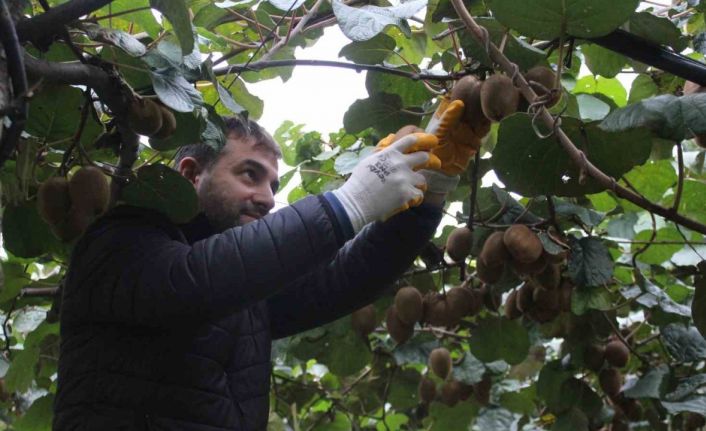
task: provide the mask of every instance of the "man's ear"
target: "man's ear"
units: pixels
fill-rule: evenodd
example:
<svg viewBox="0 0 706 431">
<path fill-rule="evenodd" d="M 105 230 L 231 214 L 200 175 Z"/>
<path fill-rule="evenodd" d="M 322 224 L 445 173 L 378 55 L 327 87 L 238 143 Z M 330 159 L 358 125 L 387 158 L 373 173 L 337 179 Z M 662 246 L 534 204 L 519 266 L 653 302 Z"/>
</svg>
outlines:
<svg viewBox="0 0 706 431">
<path fill-rule="evenodd" d="M 195 158 L 187 156 L 180 160 L 177 168 L 180 174 L 190 181 L 194 186 L 198 186 L 198 183 L 203 172 L 203 169 L 201 165 Z"/>
</svg>

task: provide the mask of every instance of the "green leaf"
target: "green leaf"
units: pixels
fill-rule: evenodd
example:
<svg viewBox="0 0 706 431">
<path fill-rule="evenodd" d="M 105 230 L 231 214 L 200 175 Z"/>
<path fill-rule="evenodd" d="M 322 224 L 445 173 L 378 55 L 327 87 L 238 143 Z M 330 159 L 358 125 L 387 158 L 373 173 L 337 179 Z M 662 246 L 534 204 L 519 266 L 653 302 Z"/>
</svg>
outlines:
<svg viewBox="0 0 706 431">
<path fill-rule="evenodd" d="M 169 21 L 172 25 L 175 33 L 179 40 L 183 55 L 189 55 L 193 50 L 195 45 L 194 40 L 189 13 L 188 9 L 184 0 L 150 0 L 150 5 L 162 13 Z"/>
<path fill-rule="evenodd" d="M 120 48 L 131 56 L 138 57 L 146 53 L 146 47 L 136 38 L 130 34 L 119 30 L 106 28 L 100 26 L 92 23 L 84 23 L 83 28 L 90 39 L 96 41 L 108 43 L 116 46 Z"/>
<path fill-rule="evenodd" d="M 34 379 L 35 367 L 39 359 L 40 351 L 39 346 L 29 346 L 22 350 L 16 351 L 9 368 L 4 378 L 5 379 L 6 389 L 10 392 L 24 392 L 29 389 Z"/>
<path fill-rule="evenodd" d="M 420 117 L 402 111 L 402 99 L 397 95 L 381 93 L 374 95 L 367 99 L 358 99 L 353 103 L 344 115 L 343 121 L 345 129 L 350 133 L 358 133 L 370 127 L 374 127 L 377 131 L 383 135 L 390 133 L 394 133 L 403 126 L 410 124 L 418 125 Z"/>
<path fill-rule="evenodd" d="M 508 430 L 512 429 L 512 426 L 516 419 L 513 413 L 503 408 L 487 408 L 480 412 L 475 424 L 480 430 Z"/>
<path fill-rule="evenodd" d="M 170 218 L 175 223 L 186 223 L 196 215 L 198 210 L 197 196 L 193 185 L 176 171 L 162 164 L 156 164 L 143 167 L 137 170 L 137 175 L 122 192 L 122 200 L 127 204 L 141 207 L 150 208 L 161 212 Z"/>
<path fill-rule="evenodd" d="M 529 416 L 533 415 L 536 410 L 535 399 L 537 398 L 536 389 L 536 385 L 532 385 L 518 390 L 502 393 L 500 400 L 500 404 L 504 407 L 513 412 Z"/>
<path fill-rule="evenodd" d="M 620 81 L 616 78 L 595 77 L 591 75 L 587 75 L 577 81 L 572 93 L 577 94 L 585 93 L 593 95 L 608 103 L 612 108 L 614 104 L 620 107 L 627 105 L 627 92 Z"/>
<path fill-rule="evenodd" d="M 201 93 L 178 72 L 174 69 L 169 69 L 165 71 L 152 71 L 151 75 L 154 91 L 158 95 L 160 100 L 167 106 L 178 112 L 192 112 L 198 106 L 204 105 Z"/>
<path fill-rule="evenodd" d="M 579 111 L 581 119 L 592 121 L 602 120 L 607 115 L 608 115 L 611 109 L 610 105 L 604 102 L 598 98 L 587 94 L 577 94 L 576 99 L 579 106 Z"/>
<path fill-rule="evenodd" d="M 678 141 L 706 132 L 706 94 L 692 94 L 678 97 L 670 94 L 666 94 L 643 100 L 635 104 L 614 111 L 605 118 L 600 126 L 604 131 L 620 131 L 637 128 L 644 127 L 650 130 L 658 136 L 667 139 Z"/>
<path fill-rule="evenodd" d="M 527 330 L 517 322 L 497 317 L 489 317 L 479 322 L 478 327 L 473 331 L 470 342 L 471 347 L 471 351 L 475 357 L 484 362 L 492 362 L 501 359 L 512 365 L 522 362 L 526 357 L 530 347 L 529 336 Z"/>
<path fill-rule="evenodd" d="M 393 352 L 392 352 L 397 365 L 416 364 L 426 364 L 431 351 L 439 347 L 439 342 L 431 335 L 424 334 L 424 335 L 415 336 L 407 342 L 395 348 Z"/>
<path fill-rule="evenodd" d="M 351 424 L 350 420 L 344 413 L 338 412 L 330 422 L 325 422 L 321 425 L 312 429 L 315 431 L 347 431 L 351 430 Z"/>
<path fill-rule="evenodd" d="M 10 206 L 6 207 L 2 219 L 2 230 L 5 248 L 16 256 L 27 258 L 37 257 L 57 249 L 57 241 L 49 227 L 41 218 L 38 213 L 35 201 L 26 202 L 18 206 Z"/>
<path fill-rule="evenodd" d="M 651 161 L 643 165 L 634 167 L 625 176 L 632 186 L 639 191 L 639 193 L 649 200 L 655 202 L 661 202 L 667 191 L 677 183 L 677 174 L 670 160 L 661 160 L 659 161 Z M 625 200 L 620 200 L 621 204 L 626 211 L 631 211 L 638 212 L 643 209 L 630 202 Z"/>
<path fill-rule="evenodd" d="M 493 152 L 492 164 L 498 177 L 509 190 L 528 197 L 548 194 L 560 196 L 581 196 L 602 191 L 603 187 L 589 177 L 582 185 L 578 167 L 570 160 L 568 154 L 556 142 L 554 138 L 540 139 L 536 134 L 532 126 L 532 119 L 527 114 L 515 114 L 501 122 L 498 137 L 498 142 Z M 636 165 L 644 163 L 649 156 L 651 147 L 648 132 L 639 129 L 626 133 L 611 133 L 602 131 L 594 124 L 585 124 L 575 119 L 564 118 L 562 127 L 569 137 L 587 153 L 589 160 L 608 175 L 618 178 Z"/>
<path fill-rule="evenodd" d="M 585 61 L 587 66 L 593 74 L 603 76 L 607 78 L 613 78 L 619 74 L 624 66 L 627 62 L 627 58 L 623 55 L 619 54 L 595 44 L 586 44 L 581 46 L 581 50 L 585 57 Z"/>
<path fill-rule="evenodd" d="M 432 424 L 430 428 L 424 427 L 430 431 L 446 431 L 454 429 L 467 429 L 477 413 L 477 407 L 472 406 L 465 402 L 461 402 L 453 407 L 449 407 L 443 404 L 436 402 L 432 402 L 429 408 L 429 415 L 427 419 Z"/>
<path fill-rule="evenodd" d="M 485 365 L 469 352 L 466 352 L 461 363 L 453 366 L 452 373 L 454 379 L 463 383 L 470 384 L 474 384 L 481 381 L 485 372 Z"/>
<path fill-rule="evenodd" d="M 382 63 L 394 51 L 396 44 L 393 38 L 383 33 L 381 33 L 368 40 L 360 42 L 353 42 L 343 47 L 338 54 L 339 57 L 344 57 L 349 60 L 361 64 L 377 64 Z"/>
<path fill-rule="evenodd" d="M 551 429 L 553 431 L 589 431 L 589 422 L 585 413 L 576 407 L 574 407 L 559 415 L 556 420 Z"/>
<path fill-rule="evenodd" d="M 706 278 L 702 273 L 696 277 L 695 284 L 695 291 L 692 306 L 691 314 L 695 325 L 703 337 L 706 338 Z"/>
<path fill-rule="evenodd" d="M 23 287 L 31 281 L 30 275 L 26 273 L 23 265 L 7 261 L 0 262 L 2 270 L 1 272 L 2 288 L 0 291 L 0 303 L 4 303 L 18 295 Z"/>
<path fill-rule="evenodd" d="M 235 102 L 247 110 L 248 116 L 249 118 L 258 119 L 262 116 L 264 107 L 264 102 L 258 97 L 250 93 L 242 80 L 238 79 L 231 87 L 230 90 Z"/>
<path fill-rule="evenodd" d="M 665 364 L 661 364 L 655 368 L 650 369 L 646 374 L 629 386 L 623 389 L 624 395 L 629 398 L 633 398 L 637 399 L 642 398 L 649 398 L 660 399 L 665 388 L 669 383 L 668 379 L 670 372 L 669 367 Z"/>
<path fill-rule="evenodd" d="M 571 371 L 563 369 L 560 361 L 556 360 L 546 364 L 540 372 L 536 385 L 538 397 L 545 402 L 550 411 L 559 412 L 563 407 L 565 394 L 561 392 L 562 385 L 573 376 Z"/>
<path fill-rule="evenodd" d="M 700 181 L 686 179 L 683 184 L 682 198 L 679 207 L 679 213 L 681 214 L 695 219 L 702 223 L 706 223 L 706 199 L 701 198 L 706 195 L 706 184 Z M 668 201 L 668 206 L 673 204 L 674 197 L 673 196 Z"/>
<path fill-rule="evenodd" d="M 633 104 L 658 94 L 659 90 L 651 76 L 644 74 L 639 74 L 632 82 L 628 104 Z"/>
<path fill-rule="evenodd" d="M 659 244 L 660 241 L 673 241 L 680 242 L 684 240 L 675 227 L 670 226 L 658 230 L 654 240 L 659 243 L 653 244 L 644 252 L 639 255 L 637 259 L 642 262 L 649 264 L 657 265 L 667 261 L 677 252 L 682 249 L 683 246 L 679 244 Z M 652 229 L 638 232 L 634 239 L 637 241 L 650 241 L 652 238 Z M 643 248 L 645 244 L 632 244 L 631 251 L 634 253 Z"/>
<path fill-rule="evenodd" d="M 382 73 L 369 71 L 366 77 L 366 87 L 369 95 L 373 96 L 380 93 L 394 94 L 399 96 L 403 107 L 421 106 L 431 98 L 431 95 L 424 85 L 421 81 L 411 81 L 407 78 L 386 73 Z M 409 72 L 413 71 L 409 67 L 404 66 L 397 69 Z"/>
<path fill-rule="evenodd" d="M 295 10 L 305 3 L 305 0 L 268 0 L 272 5 L 281 10 L 286 11 L 291 11 Z"/>
<path fill-rule="evenodd" d="M 672 402 L 662 401 L 661 404 L 669 413 L 674 414 L 685 412 L 690 412 L 697 413 L 701 415 L 706 411 L 706 395 L 694 395 L 688 399 L 678 402 Z"/>
<path fill-rule="evenodd" d="M 568 262 L 568 273 L 572 280 L 579 286 L 601 286 L 609 282 L 612 276 L 613 270 L 613 261 L 609 253 L 607 248 L 600 239 L 589 237 L 584 237 L 577 240 L 570 236 L 571 253 Z"/>
<path fill-rule="evenodd" d="M 672 47 L 676 52 L 680 52 L 687 48 L 688 44 L 688 39 L 683 36 L 679 28 L 669 19 L 665 17 L 659 17 L 647 12 L 640 12 L 632 15 L 629 21 L 629 30 L 632 34 L 655 43 Z"/>
<path fill-rule="evenodd" d="M 693 394 L 699 387 L 706 385 L 706 374 L 698 374 L 680 380 L 675 389 L 664 397 L 664 400 L 672 402 L 681 400 L 687 396 Z"/>
<path fill-rule="evenodd" d="M 635 298 L 636 302 L 645 307 L 650 309 L 656 307 L 666 313 L 673 314 L 684 317 L 690 317 L 690 312 L 689 307 L 675 302 L 666 292 L 656 285 L 645 279 L 641 279 L 640 286 L 635 286 L 621 290 L 621 294 L 627 299 L 631 299 Z"/>
<path fill-rule="evenodd" d="M 661 334 L 663 342 L 668 352 L 679 362 L 689 362 L 700 361 L 706 359 L 706 339 L 703 338 L 695 327 L 686 327 L 680 324 L 675 323 L 671 323 L 661 329 Z"/>
<path fill-rule="evenodd" d="M 13 429 L 17 431 L 50 431 L 52 426 L 54 395 L 52 394 L 47 394 L 35 400 L 23 416 L 18 419 L 13 425 Z"/>
<path fill-rule="evenodd" d="M 338 0 L 332 2 L 334 14 L 343 33 L 351 40 L 361 42 L 372 38 L 382 31 L 387 25 L 403 26 L 407 24 L 402 21 L 413 16 L 426 5 L 426 0 L 414 0 L 403 3 L 397 6 L 387 7 L 381 7 L 370 5 L 366 5 L 359 8 L 350 7 Z"/>
<path fill-rule="evenodd" d="M 178 112 L 173 112 L 176 120 L 176 129 L 172 135 L 165 139 L 159 139 L 152 137 L 148 140 L 151 147 L 159 151 L 165 151 L 174 149 L 186 145 L 193 144 L 199 142 L 202 133 L 205 129 L 206 125 L 206 120 L 195 112 L 184 113 Z"/>
<path fill-rule="evenodd" d="M 603 287 L 584 287 L 579 289 L 575 289 L 571 297 L 571 311 L 577 315 L 582 315 L 592 309 L 599 310 L 608 310 L 613 306 L 610 296 Z"/>
<path fill-rule="evenodd" d="M 612 31 L 627 20 L 639 4 L 639 0 L 624 0 L 617 2 L 610 0 L 573 0 L 569 4 L 564 0 L 493 0 L 488 3 L 495 17 L 503 24 L 527 36 L 539 39 L 549 40 L 562 36 L 564 32 L 573 36 L 587 38 L 602 36 Z"/>
</svg>

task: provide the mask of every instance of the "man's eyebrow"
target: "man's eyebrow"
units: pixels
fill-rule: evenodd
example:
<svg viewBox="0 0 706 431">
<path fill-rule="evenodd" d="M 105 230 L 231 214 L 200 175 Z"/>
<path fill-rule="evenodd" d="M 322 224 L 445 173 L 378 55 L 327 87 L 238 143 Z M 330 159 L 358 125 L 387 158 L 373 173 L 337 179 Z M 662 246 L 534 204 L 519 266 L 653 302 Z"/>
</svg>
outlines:
<svg viewBox="0 0 706 431">
<path fill-rule="evenodd" d="M 241 166 L 248 166 L 258 170 L 260 174 L 268 174 L 268 170 L 263 164 L 255 160 L 251 159 L 245 159 L 241 164 Z M 274 193 L 279 189 L 280 181 L 276 179 L 271 182 L 271 187 Z"/>
</svg>

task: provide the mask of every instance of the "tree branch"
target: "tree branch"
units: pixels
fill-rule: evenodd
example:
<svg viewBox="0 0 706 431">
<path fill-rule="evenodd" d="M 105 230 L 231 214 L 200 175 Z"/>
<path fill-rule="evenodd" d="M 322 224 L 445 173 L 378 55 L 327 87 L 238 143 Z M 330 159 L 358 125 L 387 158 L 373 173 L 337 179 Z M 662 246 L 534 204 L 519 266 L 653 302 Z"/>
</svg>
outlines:
<svg viewBox="0 0 706 431">
<path fill-rule="evenodd" d="M 301 59 L 289 59 L 285 60 L 256 61 L 246 66 L 242 65 L 230 65 L 214 69 L 214 75 L 219 76 L 227 75 L 232 72 L 243 71 L 254 71 L 276 67 L 299 66 L 318 66 L 344 68 L 352 69 L 358 72 L 365 70 L 369 70 L 401 76 L 415 80 L 451 81 L 459 79 L 469 73 L 465 71 L 446 75 L 440 75 L 428 73 L 420 73 L 408 72 L 378 65 L 360 64 L 323 60 Z"/>
<path fill-rule="evenodd" d="M 64 26 L 87 14 L 101 8 L 113 0 L 73 0 L 66 3 L 59 5 L 44 13 L 31 18 L 20 21 L 17 25 L 17 32 L 20 41 L 29 41 L 41 49 L 45 49 L 50 44 L 53 37 L 63 32 Z"/>
<path fill-rule="evenodd" d="M 619 196 L 652 213 L 657 214 L 665 218 L 702 234 L 706 234 L 706 226 L 692 219 L 683 216 L 667 208 L 660 206 L 617 184 L 615 180 L 600 170 L 588 160 L 584 152 L 580 151 L 557 123 L 554 118 L 545 107 L 540 106 L 537 115 L 553 131 L 560 144 L 567 153 L 572 161 L 584 172 L 594 179 L 605 189 L 611 190 Z M 518 66 L 510 61 L 489 39 L 487 29 L 479 26 L 463 4 L 462 0 L 452 0 L 452 4 L 473 37 L 488 48 L 488 52 L 492 60 L 499 65 L 509 76 L 514 78 L 515 83 L 519 88 L 523 96 L 532 104 L 537 100 L 537 96 L 533 89 L 529 86 L 524 76 L 518 72 Z"/>
<path fill-rule="evenodd" d="M 290 39 L 295 37 L 302 32 L 307 23 L 317 12 L 320 6 L 323 4 L 324 0 L 318 0 L 312 7 L 306 15 L 304 15 L 294 28 L 290 32 L 285 39 L 282 39 L 275 44 L 271 49 L 260 58 L 259 61 L 267 61 L 277 52 L 283 47 L 285 46 Z"/>
</svg>

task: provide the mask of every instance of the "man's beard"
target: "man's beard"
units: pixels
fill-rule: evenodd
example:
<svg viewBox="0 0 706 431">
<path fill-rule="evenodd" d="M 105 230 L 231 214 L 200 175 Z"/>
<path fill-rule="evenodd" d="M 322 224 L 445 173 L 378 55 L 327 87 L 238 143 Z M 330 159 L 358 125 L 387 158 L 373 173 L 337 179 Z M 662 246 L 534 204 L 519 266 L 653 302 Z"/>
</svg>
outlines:
<svg viewBox="0 0 706 431">
<path fill-rule="evenodd" d="M 250 214 L 257 214 L 261 213 L 248 202 L 236 202 L 223 196 L 216 188 L 211 180 L 211 176 L 205 176 L 203 180 L 199 185 L 197 191 L 200 207 L 212 226 L 219 232 L 221 232 L 229 228 L 235 227 L 241 224 L 240 218 L 243 212 Z"/>
</svg>

